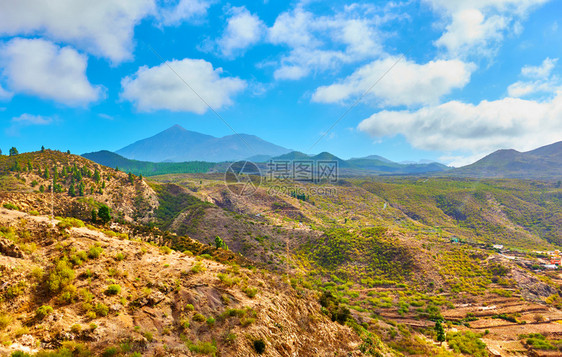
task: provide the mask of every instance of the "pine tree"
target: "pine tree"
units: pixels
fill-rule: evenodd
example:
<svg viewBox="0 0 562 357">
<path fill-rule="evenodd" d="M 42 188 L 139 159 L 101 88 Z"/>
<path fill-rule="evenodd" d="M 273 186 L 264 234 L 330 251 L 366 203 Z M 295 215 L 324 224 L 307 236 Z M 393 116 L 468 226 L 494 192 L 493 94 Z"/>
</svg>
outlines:
<svg viewBox="0 0 562 357">
<path fill-rule="evenodd" d="M 131 184 L 135 183 L 134 182 L 134 177 L 132 173 L 130 172 L 129 171 L 128 178 Z"/>
<path fill-rule="evenodd" d="M 96 167 L 93 178 L 96 183 L 100 183 L 99 182 L 101 178 L 100 173 Z"/>
<path fill-rule="evenodd" d="M 2 155 L 2 150 L 0 148 L 0 155 Z"/>
<path fill-rule="evenodd" d="M 50 178 L 50 174 L 48 169 L 46 166 L 44 173 L 44 177 L 45 179 L 49 179 Z"/>
<path fill-rule="evenodd" d="M 14 147 L 10 148 L 9 152 L 9 156 L 15 156 L 19 154 L 18 150 Z"/>
<path fill-rule="evenodd" d="M 110 210 L 109 209 L 106 205 L 102 205 L 98 210 L 98 215 L 99 219 L 101 219 L 104 224 L 105 224 L 111 220 Z"/>
<path fill-rule="evenodd" d="M 437 320 L 434 328 L 436 332 L 436 337 L 437 341 L 441 344 L 446 340 L 445 332 L 443 326 L 442 327 L 442 322 L 441 320 Z"/>
<path fill-rule="evenodd" d="M 79 186 L 79 190 L 78 195 L 80 196 L 84 196 L 84 192 L 85 188 L 84 182 L 80 182 Z"/>
<path fill-rule="evenodd" d="M 68 192 L 71 197 L 75 197 L 76 196 L 75 187 L 73 183 L 71 183 L 69 189 L 69 191 Z"/>
<path fill-rule="evenodd" d="M 43 146 L 42 145 L 41 150 L 42 153 L 45 152 L 45 147 Z"/>
</svg>

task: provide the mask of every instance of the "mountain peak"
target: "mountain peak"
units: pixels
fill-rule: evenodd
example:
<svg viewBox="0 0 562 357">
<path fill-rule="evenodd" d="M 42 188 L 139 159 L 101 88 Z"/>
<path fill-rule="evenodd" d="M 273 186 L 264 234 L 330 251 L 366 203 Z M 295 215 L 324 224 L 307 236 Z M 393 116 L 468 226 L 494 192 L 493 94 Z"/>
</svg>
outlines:
<svg viewBox="0 0 562 357">
<path fill-rule="evenodd" d="M 183 132 L 188 131 L 180 125 L 179 124 L 175 124 L 164 131 L 164 132 L 177 131 L 181 131 Z"/>
</svg>

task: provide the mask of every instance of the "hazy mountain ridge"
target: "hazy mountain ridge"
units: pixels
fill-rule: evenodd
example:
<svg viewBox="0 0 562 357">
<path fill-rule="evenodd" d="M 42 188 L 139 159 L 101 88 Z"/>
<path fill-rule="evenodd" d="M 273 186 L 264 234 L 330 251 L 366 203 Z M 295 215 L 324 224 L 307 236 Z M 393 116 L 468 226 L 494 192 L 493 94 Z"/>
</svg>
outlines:
<svg viewBox="0 0 562 357">
<path fill-rule="evenodd" d="M 474 163 L 463 167 L 452 170 L 448 174 L 453 176 L 497 178 L 539 179 L 560 180 L 562 177 L 562 141 L 525 152 L 521 152 L 511 149 L 502 149 L 490 154 Z"/>
<path fill-rule="evenodd" d="M 242 134 L 230 135 L 219 138 L 187 130 L 177 124 L 151 137 L 140 140 L 116 151 L 117 154 L 129 159 L 154 162 L 175 162 L 196 161 L 219 162 L 244 159 L 256 155 L 265 155 L 274 156 L 284 154 L 291 150 L 268 142 L 254 135 Z"/>
</svg>

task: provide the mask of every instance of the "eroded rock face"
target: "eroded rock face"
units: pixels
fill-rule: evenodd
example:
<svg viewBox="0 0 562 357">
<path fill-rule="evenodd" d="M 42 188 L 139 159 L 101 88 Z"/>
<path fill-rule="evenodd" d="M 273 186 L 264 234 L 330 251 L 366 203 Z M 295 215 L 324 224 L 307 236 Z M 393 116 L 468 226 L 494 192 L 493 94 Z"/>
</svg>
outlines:
<svg viewBox="0 0 562 357">
<path fill-rule="evenodd" d="M 23 258 L 23 252 L 21 251 L 19 247 L 9 240 L 4 238 L 0 238 L 0 254 L 16 258 Z"/>
<path fill-rule="evenodd" d="M 540 298 L 548 297 L 556 293 L 556 289 L 555 289 L 532 275 L 526 274 L 522 271 L 518 269 L 514 269 L 512 272 L 513 279 L 516 281 L 523 297 L 528 300 L 541 300 Z"/>
<path fill-rule="evenodd" d="M 333 355 L 360 356 L 361 339 L 349 327 L 333 322 L 321 312 L 316 296 L 299 293 L 281 278 L 264 271 L 251 269 L 218 259 L 214 260 L 175 251 L 162 251 L 159 247 L 138 241 L 123 239 L 95 228 L 84 227 L 53 230 L 47 217 L 31 216 L 19 211 L 8 211 L 0 207 L 0 225 L 25 230 L 28 234 L 28 240 L 37 246 L 32 254 L 24 254 L 22 260 L 0 254 L 0 276 L 12 291 L 10 300 L 0 300 L 0 311 L 8 315 L 11 323 L 2 332 L 14 342 L 9 346 L 0 344 L 0 355 L 10 355 L 14 350 L 30 351 L 40 349 L 56 350 L 69 340 L 81 344 L 96 353 L 126 343 L 133 352 L 155 356 L 192 356 L 191 348 L 205 348 L 225 356 L 255 356 L 254 341 L 261 340 L 266 344 L 266 356 L 322 356 Z M 44 282 L 68 276 L 65 287 L 55 291 L 49 290 Z M 82 256 L 78 264 L 63 264 L 64 271 L 52 274 L 59 261 L 76 261 Z M 37 317 L 36 310 L 45 305 L 53 308 L 45 317 Z M 2 247 L 11 254 L 16 254 L 9 240 L 4 239 Z M 122 290 L 116 294 L 108 293 L 109 284 L 118 284 Z M 87 254 L 93 246 L 101 250 L 97 257 Z M 28 333 L 17 338 L 17 330 L 25 327 Z M 255 293 L 249 294 L 247 289 L 255 289 Z"/>
</svg>

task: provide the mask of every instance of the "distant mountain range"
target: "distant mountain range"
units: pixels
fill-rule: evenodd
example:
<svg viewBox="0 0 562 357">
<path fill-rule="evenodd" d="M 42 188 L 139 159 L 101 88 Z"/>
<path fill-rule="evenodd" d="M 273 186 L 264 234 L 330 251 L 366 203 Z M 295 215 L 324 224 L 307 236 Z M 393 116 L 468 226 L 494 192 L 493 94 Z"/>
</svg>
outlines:
<svg viewBox="0 0 562 357">
<path fill-rule="evenodd" d="M 258 160 L 249 160 L 256 162 L 265 174 L 269 160 L 278 161 L 331 161 L 338 162 L 339 174 L 346 176 L 355 175 L 380 174 L 410 174 L 440 172 L 451 169 L 446 166 L 438 163 L 424 164 L 399 164 L 375 155 L 363 158 L 344 160 L 332 154 L 325 152 L 312 156 L 295 151 L 275 157 L 265 156 Z M 83 157 L 103 165 L 139 175 L 149 176 L 176 173 L 194 173 L 223 172 L 228 168 L 228 163 L 216 163 L 199 161 L 177 162 L 151 162 L 128 159 L 118 154 L 105 150 L 83 154 Z"/>
<path fill-rule="evenodd" d="M 512 149 L 504 150 L 499 150 L 483 158 L 472 164 L 449 171 L 447 175 L 467 177 L 486 178 L 507 178 L 530 179 L 537 179 L 562 180 L 562 141 L 525 152 L 520 152 Z"/>
<path fill-rule="evenodd" d="M 81 155 L 86 158 L 109 167 L 118 167 L 123 170 L 148 176 L 170 173 L 189 173 L 224 172 L 230 161 L 247 160 L 255 162 L 265 169 L 268 160 L 288 160 L 337 161 L 342 175 L 401 175 L 424 174 L 436 176 L 449 176 L 483 178 L 509 178 L 558 180 L 562 179 L 562 141 L 527 152 L 520 152 L 512 149 L 506 150 L 499 150 L 470 165 L 454 169 L 440 163 L 423 160 L 416 162 L 406 161 L 397 163 L 378 155 L 373 155 L 345 160 L 327 152 L 312 156 L 301 152 L 290 150 L 263 140 L 256 136 L 244 134 L 226 136 L 219 138 L 187 130 L 177 125 L 149 138 L 138 141 L 115 152 L 102 151 Z"/>
<path fill-rule="evenodd" d="M 148 138 L 136 142 L 116 151 L 117 154 L 129 159 L 153 162 L 175 162 L 198 161 L 214 162 L 235 161 L 258 155 L 271 157 L 280 155 L 290 152 L 290 150 L 263 140 L 256 136 L 245 134 L 230 135 L 219 138 L 187 130 L 177 124 L 168 129 Z"/>
</svg>

